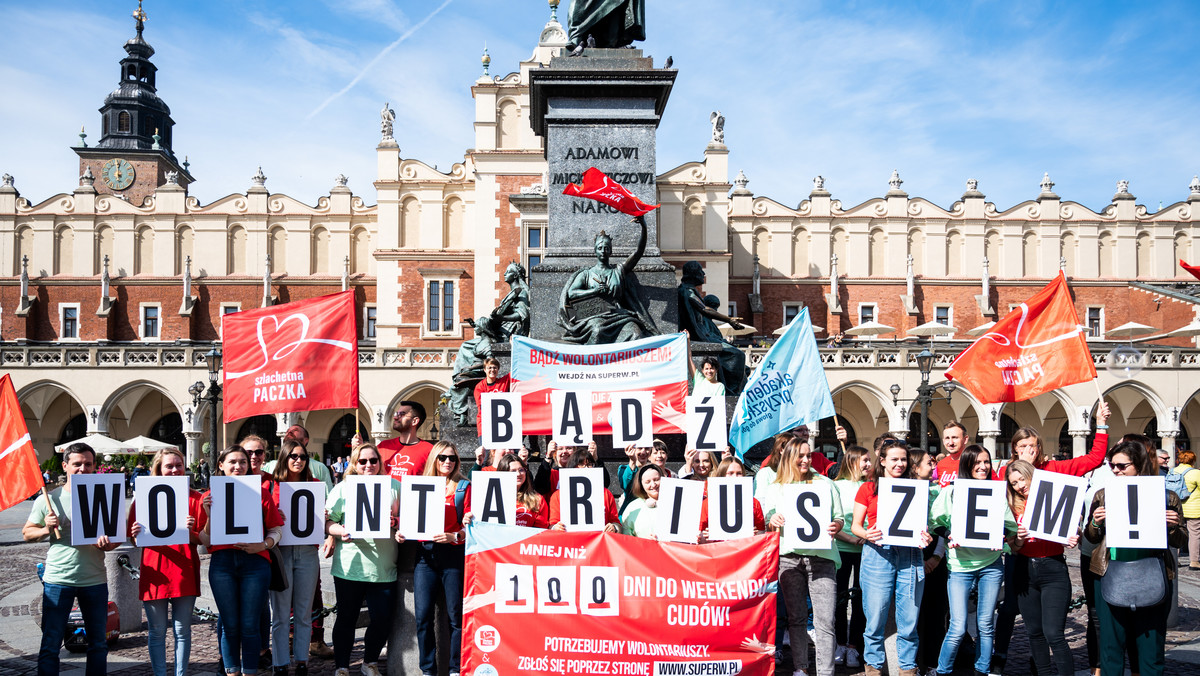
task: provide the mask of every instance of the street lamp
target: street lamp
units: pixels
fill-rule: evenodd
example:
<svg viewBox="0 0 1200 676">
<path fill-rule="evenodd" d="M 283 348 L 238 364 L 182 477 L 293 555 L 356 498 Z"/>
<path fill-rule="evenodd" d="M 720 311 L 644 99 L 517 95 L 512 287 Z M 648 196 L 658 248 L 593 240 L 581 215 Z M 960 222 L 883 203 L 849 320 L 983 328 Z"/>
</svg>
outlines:
<svg viewBox="0 0 1200 676">
<path fill-rule="evenodd" d="M 917 390 L 916 399 L 904 401 L 914 401 L 920 403 L 921 410 L 920 442 L 923 448 L 927 443 L 929 415 L 929 408 L 933 401 L 935 393 L 940 389 L 944 389 L 948 400 L 957 387 L 956 383 L 950 381 L 936 385 L 930 385 L 929 381 L 935 357 L 934 353 L 926 347 L 915 357 L 921 377 L 921 382 Z M 893 396 L 893 404 L 898 405 L 901 388 L 898 384 L 893 384 L 889 389 Z"/>
<path fill-rule="evenodd" d="M 205 359 L 208 371 L 209 387 L 205 393 L 203 383 L 198 381 L 189 387 L 188 391 L 193 397 L 193 405 L 197 407 L 203 399 L 210 404 L 210 450 L 209 457 L 210 467 L 215 470 L 219 451 L 218 446 L 218 426 L 217 407 L 221 399 L 221 388 L 217 383 L 220 372 L 223 355 L 219 347 L 214 345 L 205 355 Z"/>
</svg>

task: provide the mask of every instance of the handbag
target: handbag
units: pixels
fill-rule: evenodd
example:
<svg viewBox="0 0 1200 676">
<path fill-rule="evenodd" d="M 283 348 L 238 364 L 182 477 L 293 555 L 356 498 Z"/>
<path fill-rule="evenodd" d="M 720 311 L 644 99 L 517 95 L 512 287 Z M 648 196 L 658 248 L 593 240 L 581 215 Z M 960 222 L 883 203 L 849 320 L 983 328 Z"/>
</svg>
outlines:
<svg viewBox="0 0 1200 676">
<path fill-rule="evenodd" d="M 288 588 L 288 580 L 285 574 L 280 560 L 280 556 L 275 548 L 268 549 L 271 577 L 270 582 L 268 587 L 269 591 L 282 592 Z"/>
<path fill-rule="evenodd" d="M 1165 600 L 1168 587 L 1165 561 L 1161 556 L 1156 555 L 1132 561 L 1109 561 L 1106 572 L 1101 579 L 1101 591 L 1104 601 L 1111 606 L 1126 608 L 1133 610 L 1155 606 Z"/>
</svg>

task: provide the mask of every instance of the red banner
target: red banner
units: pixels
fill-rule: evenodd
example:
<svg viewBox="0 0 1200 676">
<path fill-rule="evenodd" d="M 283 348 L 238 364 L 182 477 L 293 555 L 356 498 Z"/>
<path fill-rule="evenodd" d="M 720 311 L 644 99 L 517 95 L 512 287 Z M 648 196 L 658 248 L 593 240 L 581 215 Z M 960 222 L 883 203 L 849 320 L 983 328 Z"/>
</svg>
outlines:
<svg viewBox="0 0 1200 676">
<path fill-rule="evenodd" d="M 564 190 L 563 194 L 596 200 L 613 207 L 626 214 L 636 216 L 641 216 L 659 207 L 644 203 L 622 186 L 594 166 L 584 172 L 582 184 L 568 184 Z"/>
<path fill-rule="evenodd" d="M 354 290 L 276 306 L 231 314 L 223 316 L 224 357 L 224 419 L 226 423 L 255 415 L 340 408 L 357 408 L 358 402 L 357 332 L 355 317 Z"/>
<path fill-rule="evenodd" d="M 10 376 L 6 374 L 0 377 L 0 512 L 28 498 L 43 487 L 43 478 L 37 458 Z"/>
<path fill-rule="evenodd" d="M 466 563 L 461 673 L 476 676 L 528 673 L 573 675 L 620 674 L 655 676 L 674 674 L 773 674 L 776 597 L 766 589 L 778 576 L 778 535 L 773 533 L 746 539 L 698 545 L 667 543 L 615 534 L 548 531 L 476 523 L 472 526 Z"/>
<path fill-rule="evenodd" d="M 1031 298 L 1005 317 L 958 356 L 946 372 L 946 377 L 958 380 L 982 403 L 1019 402 L 1058 388 L 1096 378 L 1097 374 L 1086 340 L 1080 327 L 1065 276 L 1060 272 L 1059 276 Z"/>
</svg>

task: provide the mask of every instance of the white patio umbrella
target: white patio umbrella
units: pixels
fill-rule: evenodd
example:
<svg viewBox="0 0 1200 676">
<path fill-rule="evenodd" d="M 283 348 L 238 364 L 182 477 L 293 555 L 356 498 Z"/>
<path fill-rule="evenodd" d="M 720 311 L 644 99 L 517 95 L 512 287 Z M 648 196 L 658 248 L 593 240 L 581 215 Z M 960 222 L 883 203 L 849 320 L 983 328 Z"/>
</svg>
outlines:
<svg viewBox="0 0 1200 676">
<path fill-rule="evenodd" d="M 723 336 L 729 337 L 745 335 L 751 335 L 757 332 L 757 329 L 751 325 L 743 323 L 741 329 L 735 329 L 729 323 L 722 321 L 717 321 L 715 324 Z"/>
<path fill-rule="evenodd" d="M 776 336 L 782 335 L 787 329 L 788 325 L 785 324 L 772 332 Z M 824 327 L 817 326 L 813 325 L 812 328 L 814 334 L 821 333 L 825 331 Z"/>
<path fill-rule="evenodd" d="M 1193 322 L 1185 326 L 1165 334 L 1170 337 L 1191 337 L 1200 336 L 1200 320 L 1193 320 Z"/>
<path fill-rule="evenodd" d="M 854 336 L 876 336 L 896 332 L 895 328 L 873 321 L 868 321 L 846 330 L 844 334 Z"/>
<path fill-rule="evenodd" d="M 930 337 L 948 335 L 952 335 L 957 332 L 957 328 L 934 321 L 931 321 L 913 328 L 908 331 L 908 336 L 925 337 Z"/>
<path fill-rule="evenodd" d="M 69 446 L 75 443 L 84 443 L 91 447 L 97 455 L 114 454 L 135 454 L 140 452 L 133 446 L 125 442 L 122 442 L 100 434 L 94 434 L 56 446 L 55 451 L 61 453 Z"/>
<path fill-rule="evenodd" d="M 1159 329 L 1135 322 L 1129 322 L 1106 332 L 1105 337 L 1109 339 L 1126 339 L 1149 334 L 1154 333 Z"/>
<path fill-rule="evenodd" d="M 137 449 L 137 452 L 145 454 L 153 454 L 159 451 L 168 449 L 179 451 L 176 445 L 163 442 L 143 436 L 138 436 L 124 442 Z"/>
<path fill-rule="evenodd" d="M 983 335 L 996 325 L 995 321 L 990 321 L 967 331 L 966 334 L 975 337 Z"/>
</svg>

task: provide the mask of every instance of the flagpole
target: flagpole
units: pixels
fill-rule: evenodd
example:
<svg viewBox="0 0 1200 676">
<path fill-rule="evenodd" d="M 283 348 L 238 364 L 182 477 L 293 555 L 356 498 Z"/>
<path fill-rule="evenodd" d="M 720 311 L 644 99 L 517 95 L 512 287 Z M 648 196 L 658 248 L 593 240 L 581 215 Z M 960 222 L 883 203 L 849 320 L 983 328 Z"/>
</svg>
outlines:
<svg viewBox="0 0 1200 676">
<path fill-rule="evenodd" d="M 49 514 L 54 515 L 57 520 L 57 515 L 54 511 L 48 492 L 44 483 L 41 489 L 41 492 L 46 502 Z M 60 529 L 56 527 L 52 529 L 54 537 L 61 539 L 62 537 Z"/>
<path fill-rule="evenodd" d="M 1103 403 L 1104 398 L 1104 394 L 1099 384 L 1098 380 L 1098 376 L 1092 379 L 1097 391 L 1099 403 Z"/>
<path fill-rule="evenodd" d="M 846 451 L 845 442 L 839 438 L 839 442 L 843 456 L 845 455 Z M 835 411 L 834 418 L 836 427 L 842 427 L 840 420 L 838 416 Z M 836 435 L 836 429 L 835 432 Z"/>
</svg>

